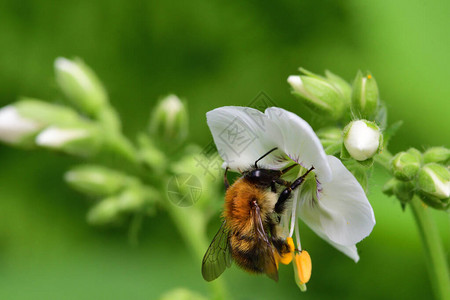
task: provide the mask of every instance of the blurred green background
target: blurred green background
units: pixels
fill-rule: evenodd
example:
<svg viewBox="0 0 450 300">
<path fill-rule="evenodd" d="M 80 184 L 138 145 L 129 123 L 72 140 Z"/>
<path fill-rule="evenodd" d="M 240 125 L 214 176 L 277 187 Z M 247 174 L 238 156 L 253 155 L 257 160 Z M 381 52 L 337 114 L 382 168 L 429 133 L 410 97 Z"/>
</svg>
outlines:
<svg viewBox="0 0 450 300">
<path fill-rule="evenodd" d="M 263 89 L 277 105 L 291 110 L 314 123 L 314 119 L 301 109 L 290 94 L 286 78 L 301 66 L 318 73 L 328 69 L 350 81 L 359 69 L 371 71 L 379 84 L 382 99 L 387 103 L 390 121 L 401 120 L 406 122 L 390 146 L 393 153 L 414 146 L 421 150 L 431 145 L 450 147 L 450 1 L 386 1 L 315 1 L 311 0 L 251 1 L 97 1 L 78 0 L 74 1 L 2 0 L 0 4 L 0 105 L 4 106 L 24 95 L 53 101 L 59 98 L 53 75 L 53 62 L 56 56 L 81 57 L 94 69 L 107 87 L 113 104 L 122 116 L 126 133 L 132 137 L 147 124 L 150 111 L 159 97 L 172 92 L 187 100 L 190 112 L 190 140 L 202 146 L 212 140 L 204 118 L 207 111 L 222 105 L 247 105 Z M 88 204 L 84 197 L 70 190 L 62 181 L 62 173 L 78 160 L 42 151 L 28 152 L 0 145 L 0 299 L 154 299 L 176 287 L 186 287 L 208 296 L 209 290 L 200 273 L 200 264 L 185 246 L 170 219 L 163 212 L 145 222 L 140 245 L 134 248 L 127 243 L 126 229 L 102 230 L 88 226 L 84 219 Z M 356 264 L 311 233 L 306 227 L 302 228 L 302 242 L 313 258 L 313 276 L 306 293 L 302 294 L 295 285 L 291 266 L 282 268 L 278 285 L 264 277 L 251 276 L 234 267 L 223 274 L 231 294 L 235 299 L 272 299 L 276 297 L 314 299 L 430 299 L 431 291 L 421 244 L 409 210 L 403 214 L 397 202 L 382 195 L 380 191 L 387 175 L 380 170 L 372 178 L 369 199 L 374 207 L 377 223 L 372 234 L 359 245 L 361 260 Z M 448 252 L 450 247 L 448 214 L 434 213 Z M 209 229 L 210 238 L 219 226 L 218 219 Z"/>
</svg>

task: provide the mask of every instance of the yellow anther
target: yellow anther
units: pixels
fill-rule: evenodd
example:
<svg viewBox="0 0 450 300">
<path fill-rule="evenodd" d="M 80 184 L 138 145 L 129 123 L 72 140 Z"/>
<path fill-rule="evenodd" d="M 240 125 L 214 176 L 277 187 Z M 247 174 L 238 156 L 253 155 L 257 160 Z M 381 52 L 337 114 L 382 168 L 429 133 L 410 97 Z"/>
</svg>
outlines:
<svg viewBox="0 0 450 300">
<path fill-rule="evenodd" d="M 294 263 L 294 267 L 296 278 L 296 282 L 301 285 L 306 283 L 310 280 L 312 268 L 312 264 L 310 256 L 308 252 L 304 250 L 303 250 L 299 253 L 295 254 Z"/>
<path fill-rule="evenodd" d="M 373 77 L 370 75 L 368 75 L 367 78 L 370 79 Z"/>
</svg>

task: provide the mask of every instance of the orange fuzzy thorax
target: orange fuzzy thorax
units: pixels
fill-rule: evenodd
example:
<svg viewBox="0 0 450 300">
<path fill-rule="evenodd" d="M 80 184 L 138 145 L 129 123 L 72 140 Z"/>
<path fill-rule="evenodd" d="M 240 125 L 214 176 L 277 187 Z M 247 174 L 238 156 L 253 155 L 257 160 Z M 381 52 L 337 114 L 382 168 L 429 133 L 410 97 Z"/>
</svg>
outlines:
<svg viewBox="0 0 450 300">
<path fill-rule="evenodd" d="M 227 191 L 225 197 L 225 209 L 223 215 L 226 220 L 231 232 L 239 232 L 242 234 L 253 234 L 253 220 L 250 216 L 251 212 L 251 201 L 256 200 L 260 208 L 261 218 L 264 221 L 269 213 L 272 211 L 276 202 L 276 194 L 269 191 L 265 191 L 250 183 L 244 178 L 239 178 Z"/>
</svg>

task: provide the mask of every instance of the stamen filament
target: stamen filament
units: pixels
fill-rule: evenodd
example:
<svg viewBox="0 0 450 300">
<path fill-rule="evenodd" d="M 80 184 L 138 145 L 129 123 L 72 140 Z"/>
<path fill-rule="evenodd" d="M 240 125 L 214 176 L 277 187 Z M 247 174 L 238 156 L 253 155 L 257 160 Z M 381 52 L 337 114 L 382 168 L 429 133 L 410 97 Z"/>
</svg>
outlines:
<svg viewBox="0 0 450 300">
<path fill-rule="evenodd" d="M 299 232 L 298 219 L 296 223 L 295 221 L 295 231 L 297 247 L 297 250 L 301 251 L 302 250 L 300 236 Z"/>
<path fill-rule="evenodd" d="M 298 197 L 298 188 L 295 192 L 294 190 L 294 198 L 292 206 L 291 219 L 290 230 L 289 237 L 292 237 L 294 233 L 294 227 L 296 223 L 296 213 Z"/>
</svg>

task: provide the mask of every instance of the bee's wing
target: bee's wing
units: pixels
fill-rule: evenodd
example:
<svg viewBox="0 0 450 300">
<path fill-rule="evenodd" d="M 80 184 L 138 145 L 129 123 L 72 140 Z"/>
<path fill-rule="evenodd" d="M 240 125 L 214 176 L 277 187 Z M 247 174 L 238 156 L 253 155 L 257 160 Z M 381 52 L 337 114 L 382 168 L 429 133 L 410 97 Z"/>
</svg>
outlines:
<svg viewBox="0 0 450 300">
<path fill-rule="evenodd" d="M 275 281 L 278 281 L 278 270 L 273 253 L 272 245 L 269 240 L 265 230 L 261 219 L 260 210 L 259 206 L 255 203 L 252 207 L 251 211 L 255 228 L 254 227 L 256 239 L 259 239 L 258 245 L 259 245 L 261 253 L 257 260 L 259 267 L 263 269 L 267 276 Z"/>
<path fill-rule="evenodd" d="M 211 281 L 219 277 L 223 273 L 226 268 L 231 266 L 232 260 L 229 244 L 229 233 L 228 228 L 226 225 L 226 221 L 223 221 L 222 225 L 217 233 L 214 238 L 206 252 L 202 262 L 202 272 L 203 278 L 207 281 Z"/>
</svg>

